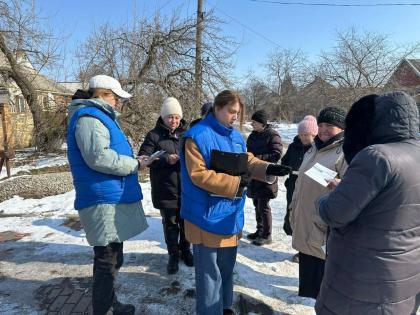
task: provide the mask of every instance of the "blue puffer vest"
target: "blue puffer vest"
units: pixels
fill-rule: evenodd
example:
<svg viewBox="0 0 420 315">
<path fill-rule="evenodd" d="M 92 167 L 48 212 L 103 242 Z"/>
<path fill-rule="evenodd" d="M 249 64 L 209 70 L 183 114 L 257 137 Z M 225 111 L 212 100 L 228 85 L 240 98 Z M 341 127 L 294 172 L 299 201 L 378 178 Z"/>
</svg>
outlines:
<svg viewBox="0 0 420 315">
<path fill-rule="evenodd" d="M 133 151 L 124 134 L 117 123 L 106 113 L 97 107 L 88 106 L 78 109 L 72 116 L 69 123 L 67 133 L 68 158 L 73 178 L 74 185 L 76 193 L 75 204 L 75 209 L 78 210 L 97 204 L 110 204 L 133 203 L 143 199 L 143 197 L 136 173 L 125 176 L 117 176 L 98 172 L 90 168 L 85 162 L 77 145 L 75 135 L 75 131 L 78 119 L 83 116 L 91 116 L 100 120 L 110 132 L 110 148 L 119 154 L 133 157 Z"/>
<path fill-rule="evenodd" d="M 244 214 L 243 210 L 245 201 L 245 192 L 241 198 L 232 199 L 213 196 L 208 192 L 194 185 L 187 171 L 184 152 L 181 152 L 181 180 L 182 196 L 181 217 L 189 221 L 204 230 L 213 233 L 221 235 L 230 235 L 239 233 L 243 229 L 244 223 Z M 209 114 L 206 118 L 197 124 L 184 134 L 184 138 L 192 138 L 199 149 L 208 169 L 210 169 L 210 165 L 211 151 L 214 149 L 229 152 L 243 153 L 246 152 L 246 145 L 241 133 L 232 128 L 227 128 L 220 124 L 215 118 L 213 114 Z"/>
</svg>

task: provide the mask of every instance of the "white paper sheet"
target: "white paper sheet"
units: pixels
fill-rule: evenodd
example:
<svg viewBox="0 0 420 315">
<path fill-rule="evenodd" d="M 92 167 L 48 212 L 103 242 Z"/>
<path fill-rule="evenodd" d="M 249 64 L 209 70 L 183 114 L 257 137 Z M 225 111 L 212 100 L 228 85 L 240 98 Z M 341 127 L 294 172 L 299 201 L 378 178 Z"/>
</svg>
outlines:
<svg viewBox="0 0 420 315">
<path fill-rule="evenodd" d="M 304 173 L 312 179 L 321 184 L 322 186 L 327 187 L 328 183 L 329 182 L 326 181 L 334 179 L 337 174 L 337 172 L 333 171 L 318 163 L 316 163 L 313 167 Z"/>
<path fill-rule="evenodd" d="M 152 160 L 153 161 L 157 159 L 165 153 L 167 152 L 164 150 L 160 150 L 155 152 L 150 156 L 151 161 Z"/>
</svg>

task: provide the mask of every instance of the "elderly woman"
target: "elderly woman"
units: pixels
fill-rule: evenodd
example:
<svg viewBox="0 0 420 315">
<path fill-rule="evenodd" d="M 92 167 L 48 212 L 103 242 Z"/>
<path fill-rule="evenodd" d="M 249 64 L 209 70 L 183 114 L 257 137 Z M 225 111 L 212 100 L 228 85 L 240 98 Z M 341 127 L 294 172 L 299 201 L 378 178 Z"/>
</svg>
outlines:
<svg viewBox="0 0 420 315">
<path fill-rule="evenodd" d="M 283 176 L 289 173 L 289 168 L 259 160 L 250 153 L 246 154 L 246 144 L 240 132 L 235 129 L 233 125 L 239 117 L 242 124 L 244 115 L 244 106 L 238 94 L 229 90 L 225 90 L 216 96 L 210 113 L 201 121 L 184 134 L 185 141 L 184 152 L 181 151 L 182 196 L 183 200 L 181 211 L 181 215 L 185 220 L 186 237 L 193 245 L 196 286 L 196 310 L 199 315 L 211 315 L 234 314 L 232 309 L 233 297 L 233 270 L 236 259 L 238 241 L 241 236 L 244 223 L 244 216 L 245 192 L 243 188 L 249 184 L 250 177 L 262 181 L 274 182 L 273 174 Z M 245 155 L 249 174 L 234 176 L 224 172 L 214 170 L 211 166 L 212 154 L 215 150 Z"/>
<path fill-rule="evenodd" d="M 182 109 L 177 99 L 173 97 L 168 97 L 163 102 L 161 109 L 161 114 L 156 123 L 155 128 L 148 132 L 143 143 L 140 148 L 139 155 L 150 155 L 157 151 L 164 150 L 165 152 L 159 159 L 154 161 L 150 166 L 151 189 L 153 206 L 161 211 L 163 230 L 169 256 L 167 267 L 167 274 L 175 274 L 179 268 L 178 264 L 179 256 L 187 266 L 193 267 L 193 258 L 190 248 L 190 243 L 186 240 L 184 230 L 184 222 L 180 217 L 181 197 L 179 152 L 180 142 L 182 136 L 186 129 L 187 125 L 184 119 Z"/>
<path fill-rule="evenodd" d="M 319 200 L 319 216 L 332 229 L 328 241 L 328 258 L 326 263 L 324 280 L 315 307 L 318 315 L 394 314 L 403 315 L 416 315 L 420 302 L 420 145 L 417 135 L 419 128 L 419 119 L 417 106 L 413 98 L 403 92 L 393 92 L 382 95 L 371 95 L 363 97 L 352 106 L 346 118 L 345 140 L 343 146 L 344 156 L 349 166 L 344 177 L 336 189 Z"/>
<path fill-rule="evenodd" d="M 123 242 L 145 230 L 147 225 L 141 202 L 142 194 L 138 179 L 138 170 L 147 166 L 150 162 L 145 156 L 137 159 L 134 155 L 131 147 L 117 122 L 119 102 L 119 98 L 128 98 L 132 96 L 122 89 L 120 83 L 114 78 L 104 75 L 98 75 L 91 78 L 89 82 L 89 90 L 87 94 L 88 99 L 78 99 L 77 94 L 69 107 L 69 119 L 67 135 L 68 157 L 76 193 L 75 204 L 75 209 L 79 211 L 80 219 L 86 233 L 87 240 L 94 250 L 94 257 L 92 295 L 93 314 L 135 314 L 135 307 L 130 304 L 123 304 L 118 301 L 114 291 L 114 284 L 116 275 L 123 262 Z"/>
<path fill-rule="evenodd" d="M 320 220 L 317 221 L 315 205 L 315 200 L 323 194 L 327 193 L 329 189 L 323 186 L 306 175 L 305 172 L 311 168 L 317 163 L 337 172 L 339 177 L 342 177 L 346 169 L 346 164 L 344 160 L 342 151 L 344 123 L 346 112 L 340 108 L 336 107 L 325 107 L 319 114 L 317 119 L 318 125 L 318 134 L 315 138 L 312 146 L 306 153 L 300 167 L 297 181 L 291 204 L 290 222 L 293 230 L 292 241 L 292 245 L 299 253 L 299 296 L 314 298 L 318 295 L 324 272 L 325 256 L 324 247 L 326 243 L 327 233 L 327 225 Z"/>
<path fill-rule="evenodd" d="M 286 154 L 281 158 L 281 164 L 291 167 L 294 172 L 285 180 L 284 184 L 286 188 L 287 211 L 284 220 L 283 229 L 286 234 L 292 236 L 292 229 L 290 225 L 290 206 L 295 188 L 296 181 L 298 177 L 295 173 L 298 171 L 301 165 L 305 154 L 312 146 L 315 138 L 318 133 L 318 128 L 316 118 L 311 115 L 307 115 L 298 125 L 298 135 L 294 138 L 292 143 L 288 146 Z M 295 261 L 298 261 L 298 256 L 294 256 Z"/>
</svg>

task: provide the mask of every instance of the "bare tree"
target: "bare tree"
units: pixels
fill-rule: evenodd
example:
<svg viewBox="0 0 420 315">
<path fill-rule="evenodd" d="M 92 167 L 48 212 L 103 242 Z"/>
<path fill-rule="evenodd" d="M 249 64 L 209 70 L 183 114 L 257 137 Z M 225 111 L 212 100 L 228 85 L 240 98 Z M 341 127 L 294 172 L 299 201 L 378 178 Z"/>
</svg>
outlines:
<svg viewBox="0 0 420 315">
<path fill-rule="evenodd" d="M 246 111 L 248 112 L 249 116 L 254 112 L 260 109 L 264 109 L 270 111 L 270 109 L 265 108 L 266 102 L 269 95 L 270 91 L 266 84 L 251 71 L 250 70 L 246 78 L 248 78 L 244 86 L 241 90 L 241 95 L 243 96 L 246 107 Z"/>
<path fill-rule="evenodd" d="M 280 94 L 281 94 L 281 87 L 283 80 L 288 77 L 296 86 L 301 86 L 308 83 L 311 79 L 311 70 L 305 55 L 300 49 L 278 49 L 268 55 L 268 60 L 265 66 L 267 73 L 268 79 L 273 90 Z"/>
<path fill-rule="evenodd" d="M 196 28 L 195 17 L 181 19 L 177 10 L 169 17 L 161 17 L 158 12 L 153 19 L 143 18 L 129 25 L 114 28 L 106 24 L 94 31 L 85 43 L 78 49 L 78 58 L 80 65 L 79 77 L 85 82 L 94 74 L 107 74 L 119 79 L 134 96 L 125 106 L 122 120 L 130 123 L 126 124 L 134 138 L 140 138 L 153 122 L 149 119 L 151 113 L 157 113 L 164 96 L 174 96 L 180 100 L 187 120 L 194 118 L 198 113 L 200 105 L 196 103 L 194 91 L 195 81 L 195 34 Z M 232 40 L 221 35 L 221 22 L 210 12 L 204 16 L 202 77 L 203 81 L 203 95 L 207 98 L 230 84 L 229 78 L 232 67 L 230 60 L 235 48 L 235 44 Z"/>
<path fill-rule="evenodd" d="M 328 82 L 338 88 L 342 103 L 349 105 L 361 96 L 368 93 L 374 93 L 380 91 L 384 86 L 401 60 L 419 51 L 420 45 L 416 43 L 408 45 L 396 45 L 391 42 L 389 36 L 377 33 L 362 31 L 358 31 L 354 27 L 336 34 L 336 45 L 332 50 L 321 53 L 321 61 L 318 68 L 318 75 Z"/>
<path fill-rule="evenodd" d="M 298 49 L 278 49 L 268 55 L 268 60 L 265 66 L 267 73 L 267 78 L 271 89 L 273 93 L 270 98 L 271 105 L 274 109 L 273 113 L 277 118 L 290 120 L 294 99 L 298 88 L 306 84 L 310 81 L 312 76 L 309 64 L 304 53 Z"/>
<path fill-rule="evenodd" d="M 42 106 L 37 93 L 37 87 L 34 82 L 40 71 L 57 60 L 57 42 L 51 31 L 47 30 L 41 25 L 40 18 L 35 10 L 33 1 L 24 1 L 12 0 L 6 1 L 0 0 L 0 54 L 3 56 L 4 64 L 0 64 L 0 72 L 4 82 L 8 82 L 12 80 L 18 85 L 29 107 L 33 117 L 34 127 L 34 143 L 40 150 L 48 140 L 46 132 L 50 125 L 44 123 Z"/>
</svg>

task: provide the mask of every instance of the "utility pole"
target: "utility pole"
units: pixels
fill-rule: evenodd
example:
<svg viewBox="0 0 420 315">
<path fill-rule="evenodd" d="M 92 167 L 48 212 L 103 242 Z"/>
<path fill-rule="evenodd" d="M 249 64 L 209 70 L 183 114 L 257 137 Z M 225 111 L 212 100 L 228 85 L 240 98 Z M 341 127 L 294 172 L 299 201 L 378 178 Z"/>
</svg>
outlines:
<svg viewBox="0 0 420 315">
<path fill-rule="evenodd" d="M 198 0 L 197 7 L 196 33 L 196 45 L 195 68 L 195 100 L 197 105 L 201 103 L 202 76 L 202 38 L 203 26 L 204 14 L 202 10 L 203 4 L 203 0 Z"/>
</svg>

